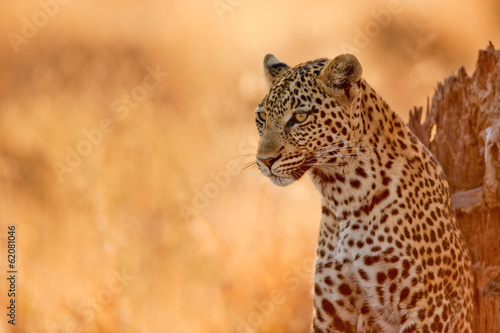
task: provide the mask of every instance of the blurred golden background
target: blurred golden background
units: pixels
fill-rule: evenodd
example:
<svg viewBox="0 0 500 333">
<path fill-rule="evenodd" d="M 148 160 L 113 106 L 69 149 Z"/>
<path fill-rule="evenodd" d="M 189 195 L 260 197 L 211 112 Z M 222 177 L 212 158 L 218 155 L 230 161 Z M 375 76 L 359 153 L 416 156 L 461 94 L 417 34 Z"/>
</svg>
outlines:
<svg viewBox="0 0 500 333">
<path fill-rule="evenodd" d="M 45 0 L 20 2 L 4 1 L 0 4 L 2 40 L 0 46 L 0 187 L 1 305 L 7 304 L 7 226 L 17 226 L 17 263 L 16 326 L 9 325 L 4 314 L 0 323 L 0 332 L 308 332 L 312 313 L 310 289 L 320 211 L 319 196 L 306 178 L 286 188 L 277 188 L 257 173 L 240 171 L 252 159 L 258 140 L 254 124 L 254 109 L 264 95 L 261 83 L 261 63 L 266 53 L 272 53 L 290 65 L 320 57 L 333 57 L 344 52 L 356 53 L 364 68 L 364 76 L 405 119 L 412 105 L 425 105 L 436 84 L 463 64 L 471 75 L 478 51 L 490 42 L 500 46 L 499 1 L 345 1 L 319 0 L 308 2 L 225 0 L 186 1 L 132 0 Z"/>
</svg>

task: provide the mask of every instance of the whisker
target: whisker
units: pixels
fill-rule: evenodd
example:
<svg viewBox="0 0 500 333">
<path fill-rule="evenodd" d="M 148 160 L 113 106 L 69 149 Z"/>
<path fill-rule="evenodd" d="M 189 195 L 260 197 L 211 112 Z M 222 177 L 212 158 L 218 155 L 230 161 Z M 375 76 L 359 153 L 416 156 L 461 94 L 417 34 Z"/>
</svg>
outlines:
<svg viewBox="0 0 500 333">
<path fill-rule="evenodd" d="M 334 172 L 339 171 L 338 168 L 333 168 L 336 166 L 338 167 L 344 165 L 342 164 L 328 164 L 318 163 L 313 165 L 313 166 L 318 167 L 320 167 L 324 169 L 330 170 Z"/>
<path fill-rule="evenodd" d="M 368 147 L 359 147 L 347 145 L 345 145 L 341 147 L 334 147 L 334 145 L 329 145 L 331 146 L 327 146 L 319 148 L 318 151 L 323 153 L 326 152 L 333 151 L 352 150 L 366 150 L 368 151 L 378 149 L 378 146 Z"/>
<path fill-rule="evenodd" d="M 379 147 L 359 148 L 356 147 L 349 150 L 354 152 L 350 152 L 347 154 L 343 152 L 343 150 L 347 150 L 349 149 L 342 148 L 344 149 L 336 149 L 329 151 L 317 152 L 316 155 L 317 158 L 324 157 L 333 156 L 331 157 L 344 156 L 362 156 L 362 155 L 372 151 L 374 151 Z"/>
<path fill-rule="evenodd" d="M 260 169 L 258 168 L 256 163 L 252 163 L 254 164 L 247 165 L 245 169 L 241 174 L 243 177 L 241 184 L 241 191 L 244 191 L 248 183 L 252 178 L 255 174 L 260 173 Z"/>
<path fill-rule="evenodd" d="M 353 153 L 351 154 L 340 154 L 344 157 L 346 157 L 361 158 L 369 160 L 372 158 L 366 156 L 365 157 L 363 153 Z"/>
<path fill-rule="evenodd" d="M 243 166 L 239 167 L 237 171 L 240 173 L 243 173 L 256 168 L 258 169 L 258 166 L 256 162 L 254 161 L 250 161 L 252 162 L 245 163 Z"/>
<path fill-rule="evenodd" d="M 244 158 L 251 158 L 249 157 L 255 158 L 255 154 L 246 154 L 242 155 L 236 156 L 228 160 L 227 162 L 230 162 L 240 160 Z"/>
<path fill-rule="evenodd" d="M 261 176 L 263 176 L 259 169 L 255 170 L 254 171 L 251 176 L 251 177 L 255 176 L 253 182 L 251 186 L 253 187 L 251 187 L 253 190 L 256 186 L 256 184 L 261 178 L 262 180 Z"/>
<path fill-rule="evenodd" d="M 379 126 L 376 130 L 368 135 L 365 136 L 358 139 L 337 142 L 331 145 L 324 147 L 323 147 L 318 150 L 325 150 L 323 149 L 329 150 L 335 148 L 343 148 L 345 146 L 355 148 L 352 144 L 358 143 L 369 138 L 373 136 L 379 131 L 383 128 L 383 126 Z M 342 147 L 338 146 L 342 144 Z"/>
</svg>

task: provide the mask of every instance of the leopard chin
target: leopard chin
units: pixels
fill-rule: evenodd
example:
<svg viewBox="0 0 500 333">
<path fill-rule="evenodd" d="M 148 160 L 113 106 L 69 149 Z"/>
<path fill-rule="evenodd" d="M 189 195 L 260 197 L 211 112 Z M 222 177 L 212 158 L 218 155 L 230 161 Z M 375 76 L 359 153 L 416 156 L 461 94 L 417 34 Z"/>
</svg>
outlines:
<svg viewBox="0 0 500 333">
<path fill-rule="evenodd" d="M 278 186 L 283 187 L 287 186 L 296 181 L 297 179 L 293 177 L 284 177 L 272 175 L 269 175 L 268 177 L 273 184 Z"/>
</svg>

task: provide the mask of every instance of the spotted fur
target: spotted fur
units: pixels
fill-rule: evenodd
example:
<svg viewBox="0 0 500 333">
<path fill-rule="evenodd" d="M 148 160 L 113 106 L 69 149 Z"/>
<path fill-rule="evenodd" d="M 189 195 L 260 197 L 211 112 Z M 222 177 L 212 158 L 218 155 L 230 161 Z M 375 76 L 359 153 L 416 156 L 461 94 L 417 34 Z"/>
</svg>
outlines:
<svg viewBox="0 0 500 333">
<path fill-rule="evenodd" d="M 452 212 L 448 185 L 441 167 L 432 154 L 428 151 L 375 91 L 361 76 L 361 65 L 353 55 L 342 55 L 332 60 L 321 59 L 304 63 L 292 68 L 268 54 L 264 61 L 265 73 L 271 88 L 256 110 L 256 125 L 261 138 L 256 159 L 261 172 L 277 185 L 284 186 L 294 182 L 307 171 L 322 197 L 322 215 L 318 243 L 314 290 L 314 308 L 313 331 L 317 333 L 336 332 L 471 332 L 473 305 L 473 284 L 470 258 Z"/>
</svg>

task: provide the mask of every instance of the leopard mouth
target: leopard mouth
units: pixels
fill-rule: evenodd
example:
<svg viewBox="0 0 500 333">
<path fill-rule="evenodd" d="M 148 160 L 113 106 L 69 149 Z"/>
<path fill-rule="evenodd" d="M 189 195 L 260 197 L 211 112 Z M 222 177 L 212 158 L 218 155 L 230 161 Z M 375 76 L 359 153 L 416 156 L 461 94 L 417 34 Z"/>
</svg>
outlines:
<svg viewBox="0 0 500 333">
<path fill-rule="evenodd" d="M 286 186 L 300 179 L 311 167 L 315 163 L 310 163 L 314 161 L 309 161 L 305 160 L 302 164 L 295 169 L 290 171 L 288 175 L 278 175 L 272 172 L 272 170 L 269 174 L 265 175 L 270 179 L 272 183 L 278 186 Z"/>
</svg>

